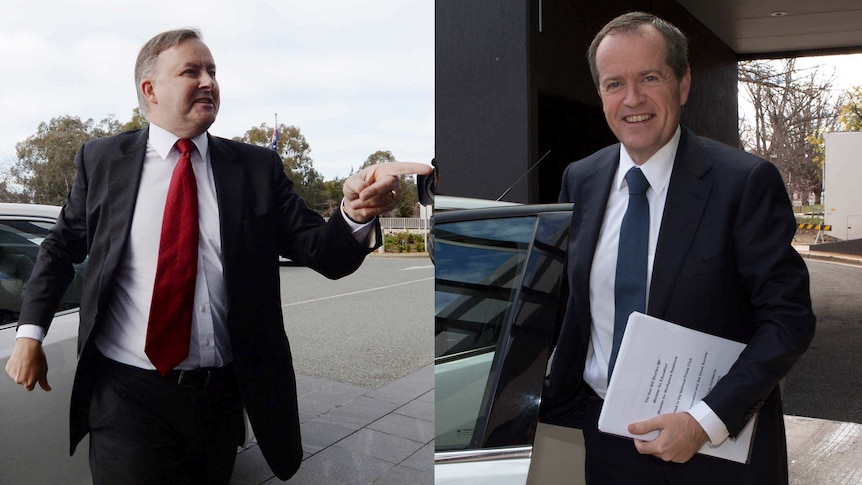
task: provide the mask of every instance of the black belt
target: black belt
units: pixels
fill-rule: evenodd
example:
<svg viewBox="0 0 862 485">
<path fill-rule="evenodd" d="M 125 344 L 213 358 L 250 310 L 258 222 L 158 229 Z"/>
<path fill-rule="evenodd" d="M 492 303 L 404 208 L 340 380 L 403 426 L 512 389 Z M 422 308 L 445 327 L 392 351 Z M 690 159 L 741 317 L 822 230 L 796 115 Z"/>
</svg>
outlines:
<svg viewBox="0 0 862 485">
<path fill-rule="evenodd" d="M 213 382 L 230 376 L 232 372 L 232 365 L 230 364 L 217 368 L 201 368 L 189 370 L 174 370 L 162 377 L 157 371 L 153 370 L 149 372 L 164 379 L 183 387 L 204 388 Z"/>
<path fill-rule="evenodd" d="M 201 368 L 189 370 L 172 370 L 163 377 L 158 371 L 144 369 L 115 361 L 106 357 L 99 351 L 95 352 L 96 365 L 108 366 L 127 374 L 145 375 L 149 377 L 157 377 L 165 382 L 184 387 L 204 389 L 213 384 L 227 382 L 234 382 L 233 371 L 233 364 L 230 363 L 222 367 Z"/>
</svg>

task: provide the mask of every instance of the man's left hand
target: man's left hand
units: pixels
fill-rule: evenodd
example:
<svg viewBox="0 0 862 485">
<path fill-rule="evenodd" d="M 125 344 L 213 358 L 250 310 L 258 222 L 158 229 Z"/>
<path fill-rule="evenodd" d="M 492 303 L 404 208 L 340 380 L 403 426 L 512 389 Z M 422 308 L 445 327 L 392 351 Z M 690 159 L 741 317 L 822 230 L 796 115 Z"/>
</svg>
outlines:
<svg viewBox="0 0 862 485">
<path fill-rule="evenodd" d="M 639 453 L 653 455 L 665 461 L 681 463 L 687 462 L 708 440 L 708 436 L 698 422 L 689 413 L 681 412 L 677 413 L 660 415 L 645 421 L 631 424 L 627 427 L 630 433 L 640 435 L 655 430 L 659 430 L 659 436 L 651 441 L 644 441 L 635 439 L 634 443 Z"/>
<path fill-rule="evenodd" d="M 376 164 L 366 168 L 346 179 L 343 186 L 344 202 L 344 209 L 348 216 L 355 222 L 364 223 L 369 221 L 380 214 L 390 211 L 396 207 L 402 191 L 399 181 L 399 176 L 414 174 L 426 175 L 432 173 L 432 167 L 421 163 L 405 162 L 387 162 Z"/>
</svg>

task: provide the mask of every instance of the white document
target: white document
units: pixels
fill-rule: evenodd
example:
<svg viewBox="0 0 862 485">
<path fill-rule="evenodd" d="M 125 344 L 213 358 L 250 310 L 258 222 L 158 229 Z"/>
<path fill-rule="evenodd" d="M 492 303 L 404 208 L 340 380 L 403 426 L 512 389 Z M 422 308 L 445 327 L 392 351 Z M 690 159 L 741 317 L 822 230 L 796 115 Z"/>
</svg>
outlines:
<svg viewBox="0 0 862 485">
<path fill-rule="evenodd" d="M 598 424 L 599 430 L 616 435 L 649 441 L 658 437 L 658 430 L 644 435 L 633 435 L 626 430 L 629 424 L 646 420 L 658 415 L 686 411 L 708 394 L 716 383 L 725 375 L 744 349 L 744 344 L 684 327 L 640 313 L 634 312 L 629 317 Z M 697 452 L 744 463 L 748 460 L 756 416 L 746 426 L 736 438 L 729 438 L 717 447 L 708 442 Z"/>
</svg>

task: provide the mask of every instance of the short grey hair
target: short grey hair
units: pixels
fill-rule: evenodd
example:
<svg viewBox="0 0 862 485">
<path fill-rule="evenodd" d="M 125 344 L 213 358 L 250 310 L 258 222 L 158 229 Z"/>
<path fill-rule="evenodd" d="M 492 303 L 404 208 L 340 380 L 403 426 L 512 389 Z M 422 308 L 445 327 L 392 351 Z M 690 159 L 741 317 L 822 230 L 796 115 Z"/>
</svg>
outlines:
<svg viewBox="0 0 862 485">
<path fill-rule="evenodd" d="M 587 57 L 594 84 L 599 88 L 599 75 L 596 60 L 597 49 L 602 40 L 608 35 L 616 33 L 629 33 L 638 32 L 647 25 L 653 26 L 662 36 L 665 40 L 666 48 L 665 59 L 667 64 L 671 67 L 677 79 L 682 79 L 689 67 L 688 58 L 688 41 L 685 35 L 673 24 L 652 14 L 641 12 L 630 12 L 619 16 L 609 22 L 596 34 L 589 47 Z"/>
<path fill-rule="evenodd" d="M 186 40 L 191 39 L 201 40 L 202 38 L 200 31 L 196 29 L 187 28 L 168 31 L 158 34 L 149 40 L 141 49 L 136 59 L 134 75 L 139 106 L 143 114 L 147 115 L 147 103 L 141 88 L 141 82 L 143 78 L 149 76 L 154 72 L 158 56 L 163 52 L 177 45 Z"/>
</svg>

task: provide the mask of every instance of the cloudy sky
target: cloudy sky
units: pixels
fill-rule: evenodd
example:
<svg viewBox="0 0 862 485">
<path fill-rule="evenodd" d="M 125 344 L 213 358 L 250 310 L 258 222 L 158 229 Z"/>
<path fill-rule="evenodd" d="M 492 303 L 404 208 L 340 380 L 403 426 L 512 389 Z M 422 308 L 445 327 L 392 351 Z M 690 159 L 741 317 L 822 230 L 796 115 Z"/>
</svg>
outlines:
<svg viewBox="0 0 862 485">
<path fill-rule="evenodd" d="M 804 58 L 797 61 L 797 66 L 803 68 L 819 66 L 817 70 L 828 77 L 834 73 L 835 77 L 832 88 L 841 91 L 845 91 L 858 86 L 862 86 L 862 54 L 847 55 L 819 56 Z"/>
<path fill-rule="evenodd" d="M 0 166 L 15 159 L 15 144 L 34 134 L 40 123 L 65 114 L 98 121 L 111 114 L 124 123 L 129 119 L 136 102 L 133 74 L 134 59 L 141 45 L 159 31 L 188 26 L 200 28 L 215 57 L 222 94 L 221 112 L 210 132 L 230 139 L 261 123 L 273 125 L 276 112 L 280 123 L 298 126 L 310 144 L 315 167 L 328 179 L 348 174 L 376 150 L 391 150 L 398 160 L 429 162 L 434 154 L 434 2 L 430 0 L 210 0 L 206 2 L 155 0 L 3 0 L 0 26 Z M 862 55 L 816 59 L 838 68 L 837 88 L 862 84 Z"/>
<path fill-rule="evenodd" d="M 398 160 L 429 162 L 434 155 L 434 2 L 430 0 L 280 0 L 183 2 L 160 0 L 57 0 L 51 1 L 3 0 L 0 28 L 0 162 L 15 160 L 15 144 L 34 134 L 40 123 L 65 114 L 99 121 L 112 113 L 121 122 L 128 121 L 137 104 L 132 67 L 139 48 L 156 33 L 179 27 L 199 27 L 216 60 L 222 100 L 220 114 L 210 133 L 230 138 L 264 122 L 272 126 L 277 112 L 279 123 L 298 126 L 309 143 L 315 167 L 327 179 L 348 174 L 376 150 L 390 150 Z"/>
</svg>

